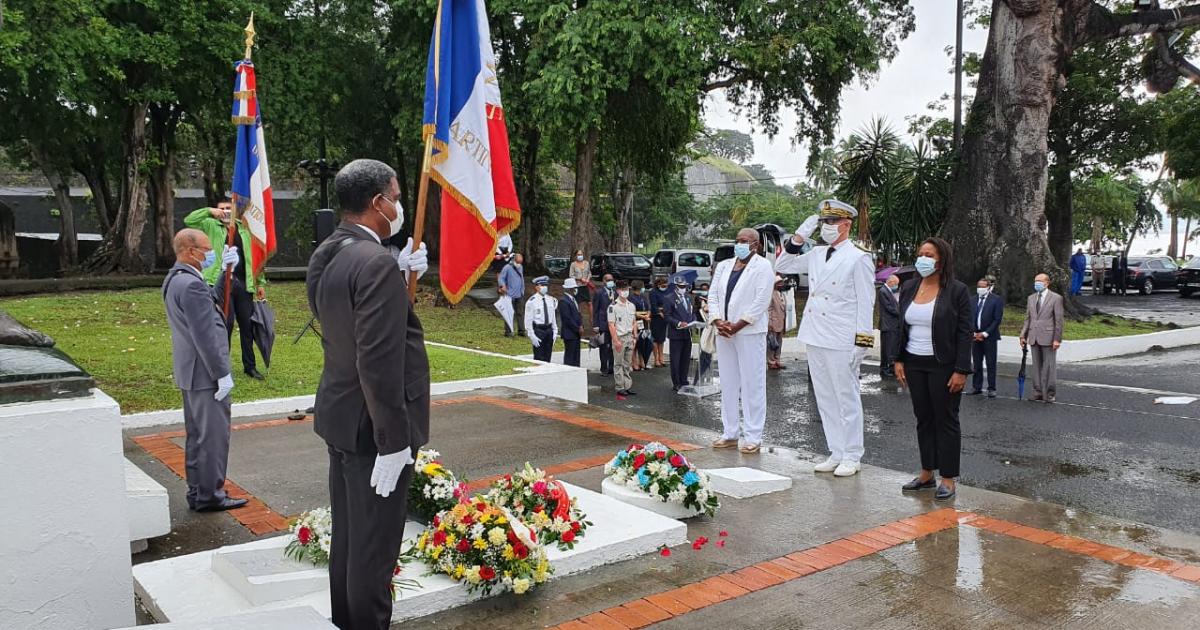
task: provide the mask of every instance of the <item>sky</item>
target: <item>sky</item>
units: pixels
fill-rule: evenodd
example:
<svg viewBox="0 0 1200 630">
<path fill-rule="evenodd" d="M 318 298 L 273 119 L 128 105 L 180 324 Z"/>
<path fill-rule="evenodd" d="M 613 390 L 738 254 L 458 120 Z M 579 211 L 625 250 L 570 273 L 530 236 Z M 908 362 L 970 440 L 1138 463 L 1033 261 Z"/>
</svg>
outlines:
<svg viewBox="0 0 1200 630">
<path fill-rule="evenodd" d="M 944 50 L 955 43 L 955 3 L 950 0 L 918 0 L 913 3 L 917 28 L 900 44 L 898 56 L 881 68 L 877 76 L 865 84 L 854 84 L 843 92 L 841 118 L 836 137 L 841 138 L 864 127 L 875 117 L 882 117 L 892 124 L 893 128 L 907 139 L 905 116 L 929 113 L 928 104 L 953 91 L 952 56 Z M 755 129 L 751 122 L 732 113 L 722 94 L 711 94 L 705 106 L 704 118 L 708 127 L 733 129 L 752 134 L 756 152 L 750 163 L 763 163 L 782 185 L 790 185 L 804 178 L 807 146 L 793 146 L 790 137 L 796 121 L 794 113 L 788 112 L 781 116 L 780 134 L 773 139 Z M 1165 230 L 1160 234 L 1137 238 L 1130 252 L 1142 253 L 1155 248 L 1166 249 L 1169 233 Z M 966 29 L 964 33 L 964 52 L 982 52 L 986 44 L 987 32 L 981 29 Z M 1194 239 L 1190 247 L 1200 253 L 1200 242 Z M 952 118 L 952 111 L 948 108 L 943 115 Z M 972 92 L 964 81 L 964 89 L 969 96 Z"/>
</svg>

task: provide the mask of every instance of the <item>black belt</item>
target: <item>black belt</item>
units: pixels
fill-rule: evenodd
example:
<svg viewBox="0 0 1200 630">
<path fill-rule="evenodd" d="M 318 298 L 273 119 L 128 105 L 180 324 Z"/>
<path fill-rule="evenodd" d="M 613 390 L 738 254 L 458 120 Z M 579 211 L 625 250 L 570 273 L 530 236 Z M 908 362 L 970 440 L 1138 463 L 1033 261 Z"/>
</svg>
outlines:
<svg viewBox="0 0 1200 630">
<path fill-rule="evenodd" d="M 553 326 L 550 324 L 534 324 L 534 330 L 552 330 Z"/>
</svg>

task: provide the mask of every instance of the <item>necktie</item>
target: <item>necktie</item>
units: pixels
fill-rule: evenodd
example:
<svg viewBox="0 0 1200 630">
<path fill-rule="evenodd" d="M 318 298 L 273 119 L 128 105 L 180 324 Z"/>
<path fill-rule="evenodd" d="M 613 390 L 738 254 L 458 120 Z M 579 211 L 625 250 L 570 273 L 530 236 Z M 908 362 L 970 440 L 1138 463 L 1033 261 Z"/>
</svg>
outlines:
<svg viewBox="0 0 1200 630">
<path fill-rule="evenodd" d="M 549 313 L 547 301 L 544 295 L 542 298 L 543 308 L 543 324 L 549 324 Z"/>
<path fill-rule="evenodd" d="M 980 297 L 977 309 L 977 328 L 982 328 L 981 323 L 982 312 L 982 308 L 984 304 L 985 298 Z"/>
<path fill-rule="evenodd" d="M 828 262 L 836 251 L 834 247 L 830 246 L 827 250 L 826 257 L 826 262 Z"/>
</svg>

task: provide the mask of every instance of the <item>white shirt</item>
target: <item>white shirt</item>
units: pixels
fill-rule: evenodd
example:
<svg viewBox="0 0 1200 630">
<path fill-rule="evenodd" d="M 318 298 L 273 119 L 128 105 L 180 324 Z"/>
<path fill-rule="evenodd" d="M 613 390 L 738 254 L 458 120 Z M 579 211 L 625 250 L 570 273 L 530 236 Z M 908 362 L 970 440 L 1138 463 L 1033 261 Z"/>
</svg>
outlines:
<svg viewBox="0 0 1200 630">
<path fill-rule="evenodd" d="M 932 333 L 932 324 L 936 299 L 926 304 L 911 303 L 905 314 L 905 321 L 909 328 L 909 334 L 906 349 L 907 354 L 918 356 L 934 356 Z"/>
<path fill-rule="evenodd" d="M 379 236 L 370 228 L 365 225 L 361 224 L 353 224 L 364 231 L 376 241 L 376 242 L 381 244 L 381 240 Z"/>
</svg>

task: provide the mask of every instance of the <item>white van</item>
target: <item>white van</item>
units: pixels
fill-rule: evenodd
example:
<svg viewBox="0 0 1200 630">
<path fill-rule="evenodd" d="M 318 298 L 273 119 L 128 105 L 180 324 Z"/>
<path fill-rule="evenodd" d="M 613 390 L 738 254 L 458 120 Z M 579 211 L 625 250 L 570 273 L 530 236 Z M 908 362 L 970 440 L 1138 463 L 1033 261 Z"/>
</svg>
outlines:
<svg viewBox="0 0 1200 630">
<path fill-rule="evenodd" d="M 685 271 L 694 271 L 697 275 L 696 283 L 709 282 L 711 278 L 711 269 L 713 265 L 713 257 L 712 252 L 698 249 L 662 249 L 657 251 L 652 260 L 653 270 L 654 275 L 664 275 L 668 277 L 672 274 Z"/>
</svg>

